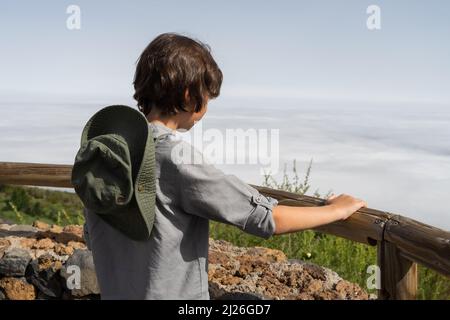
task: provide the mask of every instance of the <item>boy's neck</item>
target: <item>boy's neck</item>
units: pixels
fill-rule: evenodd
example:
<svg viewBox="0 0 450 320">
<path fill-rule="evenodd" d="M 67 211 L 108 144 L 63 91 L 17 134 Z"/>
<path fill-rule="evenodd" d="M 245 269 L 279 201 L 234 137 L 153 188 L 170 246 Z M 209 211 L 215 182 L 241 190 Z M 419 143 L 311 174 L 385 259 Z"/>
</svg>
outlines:
<svg viewBox="0 0 450 320">
<path fill-rule="evenodd" d="M 150 120 L 147 118 L 148 121 L 152 123 L 159 124 L 161 124 L 173 130 L 177 130 L 178 128 L 178 123 L 172 119 L 156 119 Z"/>
<path fill-rule="evenodd" d="M 178 129 L 180 125 L 179 120 L 177 115 L 171 116 L 162 116 L 157 110 L 153 109 L 152 109 L 149 114 L 148 113 L 146 117 L 148 121 L 148 122 L 161 124 L 173 130 L 177 130 Z"/>
<path fill-rule="evenodd" d="M 206 111 L 206 107 L 199 112 L 187 111 L 176 112 L 176 114 L 166 115 L 168 114 L 163 114 L 156 108 L 152 108 L 146 116 L 148 122 L 154 123 L 158 123 L 167 127 L 173 130 L 189 130 L 196 122 L 200 120 Z"/>
</svg>

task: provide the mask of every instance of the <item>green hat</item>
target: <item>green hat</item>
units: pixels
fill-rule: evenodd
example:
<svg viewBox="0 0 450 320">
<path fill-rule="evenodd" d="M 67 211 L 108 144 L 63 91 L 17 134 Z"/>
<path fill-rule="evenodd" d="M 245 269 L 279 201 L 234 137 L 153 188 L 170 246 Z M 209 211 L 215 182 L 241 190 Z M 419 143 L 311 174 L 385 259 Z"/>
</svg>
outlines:
<svg viewBox="0 0 450 320">
<path fill-rule="evenodd" d="M 121 105 L 114 105 L 103 108 L 92 116 L 83 129 L 81 140 L 81 146 L 76 156 L 72 172 L 71 180 L 77 194 L 87 209 L 103 218 L 106 222 L 130 238 L 137 240 L 144 240 L 149 239 L 155 216 L 155 162 L 154 139 L 148 125 L 147 120 L 142 113 L 130 107 Z"/>
</svg>

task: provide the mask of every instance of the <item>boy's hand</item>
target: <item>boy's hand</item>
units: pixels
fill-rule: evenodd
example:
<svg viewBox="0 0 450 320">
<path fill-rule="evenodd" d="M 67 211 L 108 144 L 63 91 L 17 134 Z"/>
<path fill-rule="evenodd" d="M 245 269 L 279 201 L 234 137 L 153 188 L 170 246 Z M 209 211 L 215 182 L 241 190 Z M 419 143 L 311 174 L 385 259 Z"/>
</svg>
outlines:
<svg viewBox="0 0 450 320">
<path fill-rule="evenodd" d="M 363 207 L 367 207 L 367 203 L 364 201 L 346 194 L 342 194 L 338 196 L 333 194 L 327 199 L 326 203 L 335 209 L 338 215 L 341 220 L 345 220 L 355 212 L 359 209 Z"/>
</svg>

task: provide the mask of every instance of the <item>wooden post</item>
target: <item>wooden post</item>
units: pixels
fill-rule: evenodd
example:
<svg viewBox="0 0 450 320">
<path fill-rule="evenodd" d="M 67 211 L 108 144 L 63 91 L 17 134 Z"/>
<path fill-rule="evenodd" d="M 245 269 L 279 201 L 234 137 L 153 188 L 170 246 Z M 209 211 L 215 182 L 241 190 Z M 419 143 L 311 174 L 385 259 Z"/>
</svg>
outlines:
<svg viewBox="0 0 450 320">
<path fill-rule="evenodd" d="M 378 299 L 387 300 L 411 300 L 416 299 L 417 287 L 417 264 L 403 257 L 400 250 L 396 246 L 396 245 L 387 241 L 378 241 L 377 253 L 378 265 L 380 267 L 381 277 L 381 287 L 378 291 Z"/>
</svg>

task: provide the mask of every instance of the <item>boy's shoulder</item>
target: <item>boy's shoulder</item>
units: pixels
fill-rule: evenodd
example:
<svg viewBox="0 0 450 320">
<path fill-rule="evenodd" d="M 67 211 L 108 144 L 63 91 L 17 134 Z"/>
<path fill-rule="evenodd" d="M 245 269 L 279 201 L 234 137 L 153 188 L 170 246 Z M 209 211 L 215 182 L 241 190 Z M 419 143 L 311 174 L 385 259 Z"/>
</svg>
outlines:
<svg viewBox="0 0 450 320">
<path fill-rule="evenodd" d="M 198 149 L 188 142 L 178 137 L 168 136 L 163 138 L 156 146 L 156 153 L 162 156 L 161 160 L 168 161 L 179 167 L 189 167 L 192 165 L 200 166 L 198 165 L 208 165 L 209 163 L 202 153 Z"/>
<path fill-rule="evenodd" d="M 175 131 L 161 126 L 154 126 L 152 128 L 155 139 L 156 137 L 155 146 L 155 150 L 158 162 L 171 163 L 176 166 L 208 164 L 208 162 L 204 157 L 202 153 L 190 143 L 183 139 L 181 135 Z"/>
</svg>

